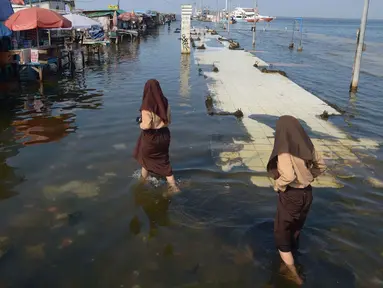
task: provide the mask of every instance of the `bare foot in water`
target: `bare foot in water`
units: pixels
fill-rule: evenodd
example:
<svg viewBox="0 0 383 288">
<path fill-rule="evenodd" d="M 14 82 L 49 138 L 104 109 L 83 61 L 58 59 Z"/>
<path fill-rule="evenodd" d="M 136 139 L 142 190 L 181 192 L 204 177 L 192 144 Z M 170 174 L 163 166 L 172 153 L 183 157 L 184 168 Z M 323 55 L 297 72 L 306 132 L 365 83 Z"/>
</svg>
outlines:
<svg viewBox="0 0 383 288">
<path fill-rule="evenodd" d="M 299 275 L 295 266 L 296 265 L 288 265 L 284 263 L 281 263 L 280 272 L 285 278 L 295 283 L 300 286 L 303 285 L 303 281 L 301 277 Z"/>
<path fill-rule="evenodd" d="M 167 196 L 171 196 L 173 195 L 181 192 L 178 186 L 176 185 L 169 185 L 168 187 Z"/>
</svg>

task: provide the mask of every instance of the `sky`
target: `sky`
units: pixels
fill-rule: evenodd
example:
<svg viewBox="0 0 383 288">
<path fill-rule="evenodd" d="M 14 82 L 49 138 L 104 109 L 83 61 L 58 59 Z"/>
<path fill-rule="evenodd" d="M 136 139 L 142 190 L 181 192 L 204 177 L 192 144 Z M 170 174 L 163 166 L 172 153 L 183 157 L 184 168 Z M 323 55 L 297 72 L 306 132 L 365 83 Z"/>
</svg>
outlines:
<svg viewBox="0 0 383 288">
<path fill-rule="evenodd" d="M 360 18 L 362 14 L 363 8 L 364 0 L 258 0 L 259 11 L 261 15 L 280 16 L 311 17 L 338 18 Z M 199 7 L 201 4 L 201 0 L 120 0 L 120 8 L 129 11 L 133 9 L 145 10 L 150 9 L 162 12 L 171 12 L 180 14 L 180 4 L 193 4 Z M 76 0 L 76 4 L 78 8 L 91 10 L 92 9 L 106 9 L 109 4 L 117 4 L 117 0 Z M 383 19 L 383 0 L 370 0 L 369 19 Z M 220 8 L 225 8 L 225 0 L 202 0 L 203 4 L 208 6 L 215 10 L 218 4 Z M 253 7 L 255 0 L 230 0 L 233 8 L 238 6 L 245 7 Z"/>
</svg>

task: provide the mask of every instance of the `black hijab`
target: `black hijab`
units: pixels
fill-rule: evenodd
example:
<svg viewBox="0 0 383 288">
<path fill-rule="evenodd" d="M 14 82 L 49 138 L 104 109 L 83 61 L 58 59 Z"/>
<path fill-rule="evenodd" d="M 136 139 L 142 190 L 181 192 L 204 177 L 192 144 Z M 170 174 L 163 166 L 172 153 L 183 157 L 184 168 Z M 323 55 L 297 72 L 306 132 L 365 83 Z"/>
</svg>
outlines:
<svg viewBox="0 0 383 288">
<path fill-rule="evenodd" d="M 311 140 L 298 120 L 292 116 L 285 115 L 280 117 L 277 122 L 276 127 L 275 140 L 274 147 L 267 165 L 267 171 L 273 175 L 274 179 L 279 178 L 279 174 L 277 168 L 278 155 L 284 153 L 288 153 L 305 161 L 308 167 L 312 165 L 313 158 L 314 146 Z"/>
<path fill-rule="evenodd" d="M 158 116 L 166 125 L 169 120 L 167 114 L 168 104 L 168 100 L 164 95 L 158 81 L 154 79 L 151 79 L 146 82 L 144 89 L 142 104 L 140 110 L 140 111 L 145 110 L 152 112 Z"/>
</svg>

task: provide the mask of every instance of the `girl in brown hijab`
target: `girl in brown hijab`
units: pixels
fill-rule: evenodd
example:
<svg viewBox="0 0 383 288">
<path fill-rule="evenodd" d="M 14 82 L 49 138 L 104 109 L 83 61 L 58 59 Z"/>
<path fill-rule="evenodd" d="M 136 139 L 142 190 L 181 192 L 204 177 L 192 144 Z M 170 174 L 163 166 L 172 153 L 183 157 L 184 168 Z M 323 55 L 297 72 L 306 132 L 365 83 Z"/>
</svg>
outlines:
<svg viewBox="0 0 383 288">
<path fill-rule="evenodd" d="M 134 153 L 135 158 L 143 168 L 141 174 L 144 181 L 146 180 L 150 172 L 167 178 L 170 192 L 174 193 L 179 191 L 172 170 L 169 159 L 169 149 L 171 137 L 168 127 L 171 122 L 171 116 L 170 109 L 167 98 L 163 94 L 162 90 L 158 81 L 154 79 L 151 79 L 146 82 L 143 95 L 142 104 L 140 109 L 141 113 L 141 120 L 140 124 L 141 132 Z"/>
<path fill-rule="evenodd" d="M 291 116 L 281 116 L 276 125 L 275 142 L 273 150 L 266 168 L 272 175 L 275 180 L 274 190 L 279 193 L 278 198 L 277 211 L 274 224 L 274 234 L 276 245 L 282 259 L 292 273 L 298 283 L 303 283 L 296 270 L 292 253 L 292 249 L 298 249 L 299 236 L 309 212 L 312 201 L 313 200 L 311 182 L 324 171 L 325 167 L 324 162 L 316 152 L 313 143 L 297 119 Z"/>
</svg>

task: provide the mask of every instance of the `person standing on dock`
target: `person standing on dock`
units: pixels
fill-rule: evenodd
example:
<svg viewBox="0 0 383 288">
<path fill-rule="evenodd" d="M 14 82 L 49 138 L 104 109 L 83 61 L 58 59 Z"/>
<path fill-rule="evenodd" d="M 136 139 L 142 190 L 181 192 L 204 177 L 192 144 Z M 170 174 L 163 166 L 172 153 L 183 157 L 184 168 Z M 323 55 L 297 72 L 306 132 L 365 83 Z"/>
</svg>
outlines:
<svg viewBox="0 0 383 288">
<path fill-rule="evenodd" d="M 171 137 L 168 126 L 171 122 L 171 113 L 167 98 L 163 94 L 162 90 L 158 81 L 154 79 L 151 79 L 146 82 L 143 95 L 142 104 L 140 110 L 141 113 L 140 122 L 141 133 L 137 142 L 134 153 L 135 158 L 143 168 L 141 173 L 142 179 L 145 182 L 150 172 L 165 177 L 166 177 L 169 187 L 169 193 L 176 193 L 180 191 L 176 183 L 169 160 L 169 149 Z"/>
<path fill-rule="evenodd" d="M 277 211 L 274 223 L 274 235 L 277 248 L 282 259 L 298 284 L 302 284 L 302 280 L 298 274 L 294 262 L 292 251 L 299 248 L 299 237 L 312 203 L 313 198 L 311 184 L 315 178 L 325 171 L 325 167 L 324 162 L 316 152 L 313 143 L 298 120 L 291 116 L 281 116 L 276 125 L 275 142 L 271 156 L 267 166 L 267 171 L 272 175 L 275 180 L 274 190 L 278 193 L 278 198 Z"/>
</svg>

